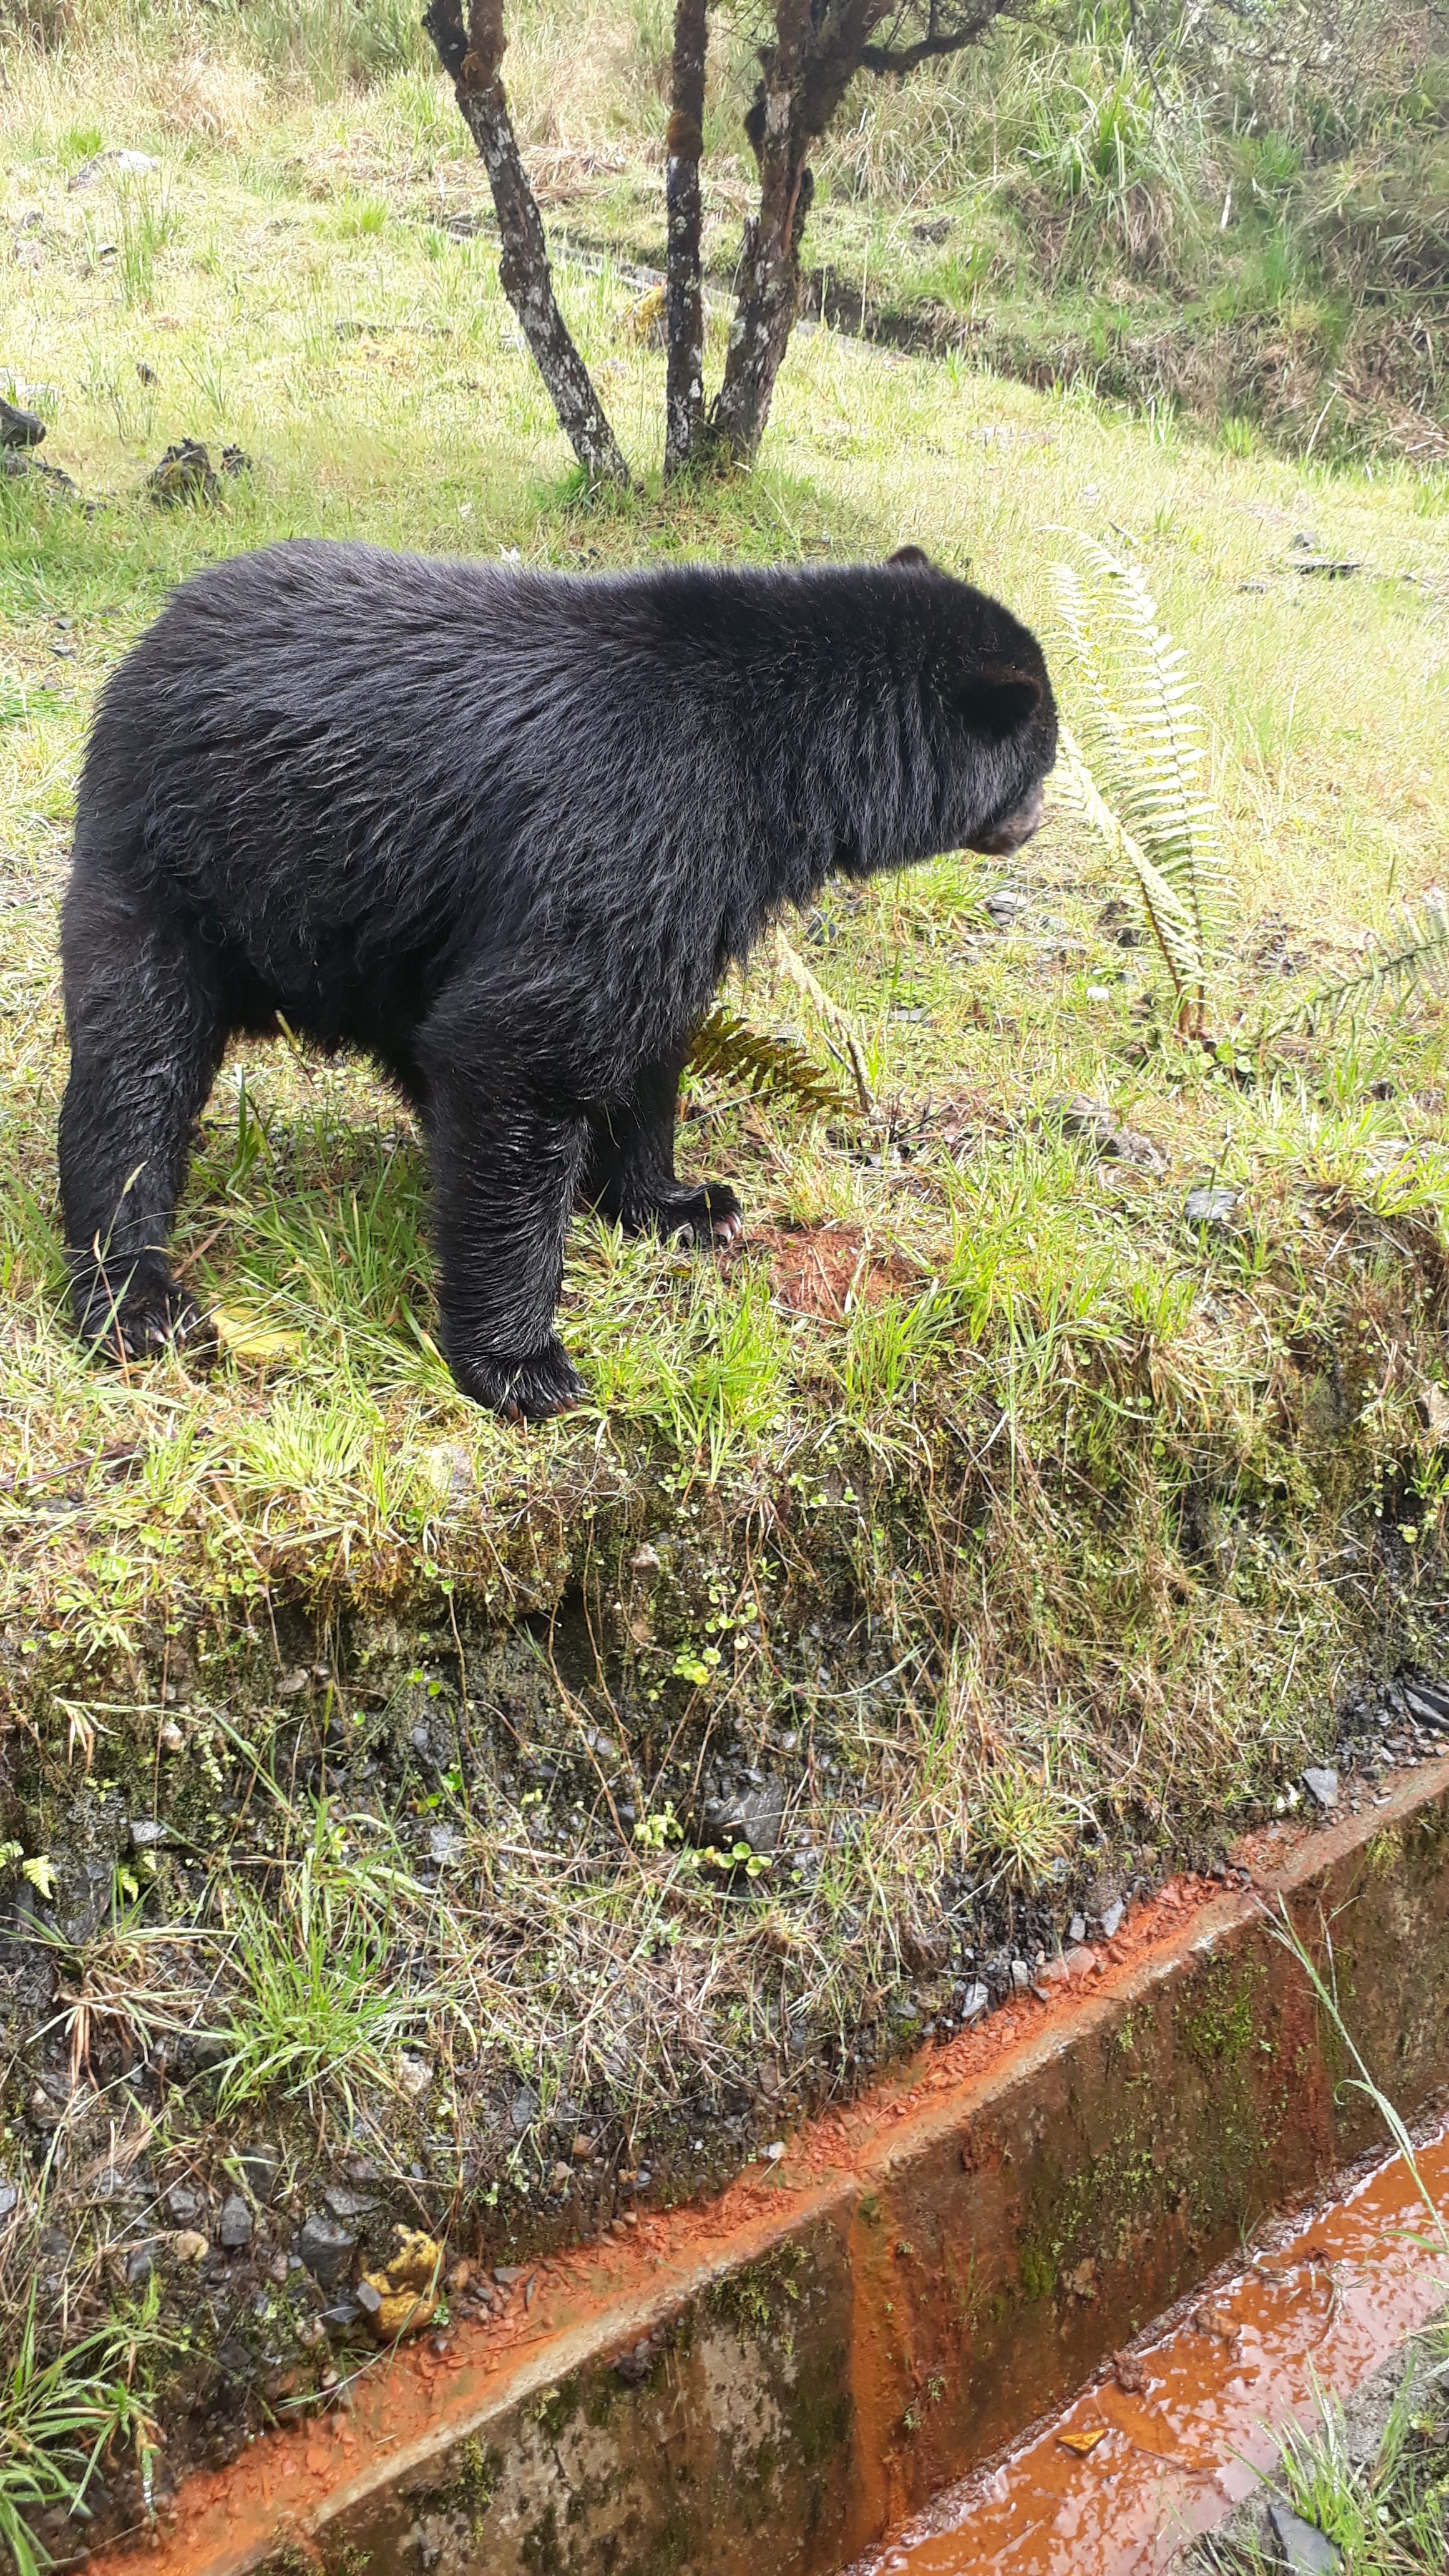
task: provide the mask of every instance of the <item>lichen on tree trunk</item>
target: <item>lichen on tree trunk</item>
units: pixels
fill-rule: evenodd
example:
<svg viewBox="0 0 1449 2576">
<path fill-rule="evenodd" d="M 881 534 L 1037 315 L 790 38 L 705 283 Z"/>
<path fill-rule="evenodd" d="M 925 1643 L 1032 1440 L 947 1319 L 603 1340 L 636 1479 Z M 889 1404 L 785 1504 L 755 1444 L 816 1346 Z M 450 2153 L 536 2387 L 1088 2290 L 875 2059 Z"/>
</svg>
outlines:
<svg viewBox="0 0 1449 2576">
<path fill-rule="evenodd" d="M 500 229 L 500 279 L 552 401 L 559 421 L 590 481 L 629 484 L 628 468 L 584 362 L 570 334 L 555 297 L 543 225 L 518 146 L 501 77 L 504 45 L 502 0 L 475 0 L 465 27 L 459 0 L 431 0 L 422 22 L 455 89 L 458 106 L 478 148 L 488 176 Z"/>
<path fill-rule="evenodd" d="M 667 363 L 664 471 L 668 479 L 684 471 L 699 453 L 704 425 L 704 308 L 701 275 L 702 196 L 700 179 L 708 28 L 708 0 L 678 0 L 675 19 L 670 120 L 667 131 L 666 192 L 667 240 L 666 263 Z"/>
</svg>

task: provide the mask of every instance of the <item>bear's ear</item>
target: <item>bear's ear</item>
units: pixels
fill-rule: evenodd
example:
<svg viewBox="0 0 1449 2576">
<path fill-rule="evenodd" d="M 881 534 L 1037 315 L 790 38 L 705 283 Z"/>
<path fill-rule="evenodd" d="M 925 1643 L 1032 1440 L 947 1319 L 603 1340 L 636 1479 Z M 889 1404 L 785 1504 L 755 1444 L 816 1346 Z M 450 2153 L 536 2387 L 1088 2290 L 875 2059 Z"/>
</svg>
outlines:
<svg viewBox="0 0 1449 2576">
<path fill-rule="evenodd" d="M 990 665 L 973 672 L 962 687 L 960 702 L 962 712 L 971 728 L 994 740 L 1004 739 L 1030 720 L 1042 703 L 1043 691 L 1041 682 L 1035 675 L 1011 667 Z"/>
<path fill-rule="evenodd" d="M 890 564 L 912 568 L 930 568 L 930 559 L 922 548 L 914 544 L 908 544 L 894 551 L 887 559 Z"/>
</svg>

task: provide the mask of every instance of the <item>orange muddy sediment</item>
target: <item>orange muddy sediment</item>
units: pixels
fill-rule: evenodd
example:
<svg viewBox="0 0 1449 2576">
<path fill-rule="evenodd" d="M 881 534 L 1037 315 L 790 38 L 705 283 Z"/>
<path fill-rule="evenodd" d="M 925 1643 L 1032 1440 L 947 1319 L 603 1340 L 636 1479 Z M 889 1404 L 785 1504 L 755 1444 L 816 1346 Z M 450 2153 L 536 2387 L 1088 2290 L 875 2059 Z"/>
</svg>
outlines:
<svg viewBox="0 0 1449 2576">
<path fill-rule="evenodd" d="M 1189 2535 L 1209 2529 L 1250 2492 L 1277 2451 L 1270 2429 L 1315 2412 L 1315 2386 L 1345 2397 L 1440 2308 L 1449 2289 L 1449 2249 L 1425 2242 L 1430 2222 L 1402 2157 L 1395 2155 L 1292 2230 L 1271 2229 L 1251 2264 L 1192 2301 L 1174 2331 L 1132 2347 L 1128 2368 L 1090 2388 L 992 2471 L 964 2481 L 858 2566 L 854 2576 L 1160 2576 Z M 1442 2129 L 1417 2152 L 1418 2171 L 1440 2214 L 1449 2213 L 1449 2131 Z M 1084 2457 L 1071 2443 L 1099 2437 Z"/>
<path fill-rule="evenodd" d="M 753 2165 L 715 2200 L 666 2212 L 632 2212 L 592 2244 L 539 2261 L 511 2292 L 502 2315 L 462 2322 L 379 2361 L 359 2376 L 336 2411 L 257 2438 L 230 2467 L 185 2478 L 160 2528 L 144 2536 L 154 2576 L 240 2576 L 290 2535 L 304 2536 L 469 2433 L 501 2403 L 547 2389 L 598 2356 L 625 2351 L 699 2286 L 768 2252 L 783 2236 L 859 2197 L 950 2134 L 1005 2079 L 1056 2058 L 1119 1989 L 1130 1993 L 1188 1953 L 1199 1953 L 1261 1914 L 1263 1898 L 1249 1880 L 1260 1873 L 1269 1890 L 1307 1834 L 1275 1835 L 1271 1861 L 1249 1852 L 1242 1885 L 1184 1877 L 1138 1905 L 1112 1942 L 1072 1954 L 1076 1973 L 1044 2003 L 1030 1994 L 993 2013 L 986 2023 L 929 2052 L 854 2104 L 802 2126 L 773 2166 Z M 878 2469 L 867 2477 L 876 2510 L 861 2532 L 900 2518 L 907 2500 L 892 2492 L 883 2418 Z M 1449 1787 L 1449 1765 L 1435 1764 L 1407 1777 L 1378 1823 Z M 872 2425 L 868 2332 L 855 2343 L 853 2395 L 863 2436 Z M 1311 1838 L 1325 1866 L 1362 1837 L 1350 1818 Z M 119 2576 L 131 2553 L 116 2545 L 88 2562 L 94 2576 Z"/>
</svg>

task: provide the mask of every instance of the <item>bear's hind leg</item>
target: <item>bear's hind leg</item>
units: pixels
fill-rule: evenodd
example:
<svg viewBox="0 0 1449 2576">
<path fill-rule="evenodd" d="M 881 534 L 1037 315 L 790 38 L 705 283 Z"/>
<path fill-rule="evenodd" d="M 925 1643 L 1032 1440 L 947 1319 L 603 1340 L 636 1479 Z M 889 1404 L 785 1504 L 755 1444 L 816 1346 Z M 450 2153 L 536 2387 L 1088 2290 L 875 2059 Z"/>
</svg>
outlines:
<svg viewBox="0 0 1449 2576">
<path fill-rule="evenodd" d="M 72 1061 L 59 1121 L 59 1163 L 66 1243 L 77 1326 L 86 1342 L 121 1358 L 142 1359 L 198 1327 L 200 1314 L 170 1274 L 164 1246 L 185 1173 L 191 1130 L 211 1087 L 224 1044 L 219 1003 L 205 953 L 140 895 L 78 865 L 65 905 L 62 935 L 64 998 Z"/>
<path fill-rule="evenodd" d="M 426 1119 L 433 1183 L 442 1347 L 462 1392 L 512 1419 L 543 1419 L 577 1401 L 582 1384 L 552 1326 L 562 1283 L 564 1244 L 586 1146 L 586 1120 L 525 1095 L 504 1098 L 481 1080 L 430 1065 Z"/>
<path fill-rule="evenodd" d="M 744 1230 L 739 1198 L 728 1184 L 717 1180 L 693 1187 L 678 1180 L 674 1166 L 678 1082 L 688 1051 L 688 1043 L 640 1072 L 627 1105 L 612 1107 L 592 1116 L 590 1157 L 582 1190 L 587 1201 L 630 1234 L 653 1232 L 668 1239 L 683 1234 L 702 1246 L 733 1244 Z"/>
</svg>

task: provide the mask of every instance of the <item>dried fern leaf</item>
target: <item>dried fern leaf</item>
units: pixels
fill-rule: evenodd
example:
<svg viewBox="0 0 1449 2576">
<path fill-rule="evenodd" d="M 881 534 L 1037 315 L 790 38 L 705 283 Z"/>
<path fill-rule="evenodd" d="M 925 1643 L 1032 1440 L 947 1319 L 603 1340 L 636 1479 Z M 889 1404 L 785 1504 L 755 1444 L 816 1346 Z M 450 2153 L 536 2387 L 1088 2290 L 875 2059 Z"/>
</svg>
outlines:
<svg viewBox="0 0 1449 2576">
<path fill-rule="evenodd" d="M 848 1013 L 823 988 L 801 956 L 776 925 L 771 936 L 771 952 L 775 963 L 804 997 L 830 1038 L 836 1041 L 835 1051 L 843 1054 L 851 1072 L 861 1110 L 867 1117 L 874 1114 L 876 1104 L 868 1079 L 863 1048 L 855 1024 Z"/>
<path fill-rule="evenodd" d="M 726 1005 L 716 1005 L 695 1033 L 689 1061 L 691 1071 L 740 1084 L 752 1097 L 780 1096 L 811 1113 L 846 1111 L 850 1105 L 836 1081 L 801 1047 L 788 1038 L 764 1033 Z"/>
</svg>

